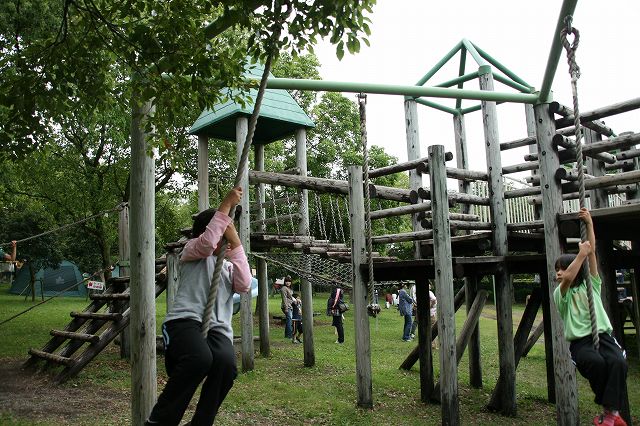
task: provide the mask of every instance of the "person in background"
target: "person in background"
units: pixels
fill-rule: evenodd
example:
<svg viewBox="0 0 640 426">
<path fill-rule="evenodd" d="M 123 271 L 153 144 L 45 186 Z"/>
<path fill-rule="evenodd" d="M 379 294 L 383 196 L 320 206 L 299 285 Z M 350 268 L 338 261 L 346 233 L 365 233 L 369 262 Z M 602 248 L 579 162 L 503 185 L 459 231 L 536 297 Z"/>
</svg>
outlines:
<svg viewBox="0 0 640 426">
<path fill-rule="evenodd" d="M 429 282 L 429 289 L 430 309 L 430 317 L 432 325 L 436 323 L 437 319 L 437 298 L 432 290 L 432 286 Z M 432 342 L 432 348 L 437 349 L 438 347 L 437 340 L 437 335 Z"/>
<path fill-rule="evenodd" d="M 332 316 L 332 324 L 336 329 L 338 336 L 338 340 L 334 343 L 342 344 L 344 343 L 344 339 L 343 316 L 338 307 L 339 303 L 344 301 L 343 298 L 343 290 L 339 287 L 333 288 L 329 298 L 327 302 L 327 315 Z"/>
<path fill-rule="evenodd" d="M 292 320 L 293 311 L 292 307 L 293 297 L 293 293 L 291 288 L 292 280 L 290 276 L 287 276 L 284 281 L 284 284 L 281 289 L 281 294 L 282 300 L 281 305 L 281 309 L 285 316 L 285 337 L 290 339 L 293 337 Z"/>
<path fill-rule="evenodd" d="M 0 261 L 13 262 L 17 261 L 16 260 L 17 252 L 17 242 L 18 241 L 15 240 L 11 241 L 11 254 L 7 253 L 0 248 Z"/>
<path fill-rule="evenodd" d="M 292 312 L 292 321 L 293 325 L 292 336 L 292 343 L 297 344 L 302 343 L 301 338 L 303 333 L 302 326 L 302 302 L 297 293 L 293 293 Z"/>
<path fill-rule="evenodd" d="M 391 293 L 390 292 L 386 292 L 385 297 L 385 306 L 388 310 L 393 303 L 393 298 Z"/>
<path fill-rule="evenodd" d="M 412 324 L 410 334 L 410 338 L 413 339 L 415 338 L 415 332 L 417 328 L 418 323 L 417 318 L 417 294 L 416 285 L 415 283 L 411 285 L 409 290 L 410 296 L 413 300 L 412 309 Z"/>
<path fill-rule="evenodd" d="M 217 210 L 209 209 L 198 214 L 194 219 L 191 239 L 185 245 L 180 258 L 180 285 L 173 305 L 167 314 L 162 329 L 165 348 L 165 364 L 169 378 L 145 425 L 178 425 L 198 387 L 202 384 L 199 400 L 190 425 L 212 425 L 221 404 L 232 387 L 237 374 L 236 357 L 233 345 L 233 331 L 231 323 L 233 311 L 233 293 L 247 293 L 251 286 L 251 273 L 245 252 L 229 215 L 230 208 L 239 203 L 242 196 L 242 188 L 236 187 L 227 194 Z M 207 335 L 203 337 L 202 324 L 211 285 L 211 279 L 215 266 L 218 261 L 223 262 L 222 271 Z M 229 261 L 218 258 L 225 239 L 228 246 L 225 254 Z"/>
<path fill-rule="evenodd" d="M 408 295 L 406 283 L 403 282 L 400 289 L 398 293 L 399 307 L 399 311 L 400 315 L 404 317 L 404 324 L 402 340 L 407 342 L 412 340 L 410 334 L 412 323 L 412 307 L 414 300 Z"/>
</svg>

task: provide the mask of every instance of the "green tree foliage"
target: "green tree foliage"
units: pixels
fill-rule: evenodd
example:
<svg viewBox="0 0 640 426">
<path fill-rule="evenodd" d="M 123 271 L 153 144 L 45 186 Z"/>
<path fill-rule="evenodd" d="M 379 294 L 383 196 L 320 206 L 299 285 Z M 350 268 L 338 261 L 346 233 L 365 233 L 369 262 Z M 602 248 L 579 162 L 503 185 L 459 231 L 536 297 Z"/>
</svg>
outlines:
<svg viewBox="0 0 640 426">
<path fill-rule="evenodd" d="M 121 89 L 117 95 L 125 105 L 135 93 L 139 102 L 153 99 L 158 115 L 152 123 L 161 135 L 178 112 L 187 109 L 210 107 L 231 93 L 230 88 L 247 88 L 249 83 L 243 80 L 242 73 L 248 58 L 265 58 L 266 52 L 290 51 L 297 53 L 313 44 L 317 37 L 330 37 L 340 56 L 346 48 L 351 52 L 358 52 L 363 34 L 369 35 L 368 19 L 363 13 L 371 11 L 374 0 L 358 2 L 289 0 L 285 1 L 247 0 L 206 1 L 180 0 L 165 2 L 146 0 L 115 2 L 107 0 L 46 0 L 38 1 L 8 0 L 0 9 L 0 143 L 5 156 L 19 157 L 47 142 L 46 136 L 65 114 L 79 104 L 90 102 L 98 107 L 114 97 L 114 69 L 118 72 Z M 275 41 L 272 36 L 274 32 L 286 34 Z M 153 140 L 157 146 L 164 144 L 160 137 Z"/>
</svg>

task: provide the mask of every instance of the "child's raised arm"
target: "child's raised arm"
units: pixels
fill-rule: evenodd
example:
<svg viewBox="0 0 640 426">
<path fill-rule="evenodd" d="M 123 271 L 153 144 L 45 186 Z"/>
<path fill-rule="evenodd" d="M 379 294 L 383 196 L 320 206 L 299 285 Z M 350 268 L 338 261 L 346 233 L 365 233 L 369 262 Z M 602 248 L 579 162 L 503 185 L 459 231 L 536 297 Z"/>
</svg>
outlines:
<svg viewBox="0 0 640 426">
<path fill-rule="evenodd" d="M 576 278 L 579 272 L 582 267 L 584 260 L 590 255 L 591 251 L 591 246 L 589 241 L 579 243 L 579 251 L 576 257 L 566 269 L 563 273 L 561 279 L 560 286 L 561 294 L 564 296 L 571 285 Z"/>
<path fill-rule="evenodd" d="M 589 267 L 589 271 L 590 275 L 595 277 L 599 276 L 598 272 L 596 252 L 596 242 L 592 218 L 590 214 L 589 210 L 583 207 L 578 214 L 579 218 L 584 221 L 586 227 L 587 233 L 587 240 L 591 246 L 591 251 L 588 257 Z"/>
</svg>

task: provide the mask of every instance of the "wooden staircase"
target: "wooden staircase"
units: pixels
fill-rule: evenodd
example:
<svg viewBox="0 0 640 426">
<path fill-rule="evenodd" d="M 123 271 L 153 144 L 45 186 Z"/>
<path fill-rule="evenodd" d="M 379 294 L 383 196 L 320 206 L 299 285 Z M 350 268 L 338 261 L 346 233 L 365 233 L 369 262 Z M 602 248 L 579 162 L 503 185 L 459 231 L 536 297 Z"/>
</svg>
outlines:
<svg viewBox="0 0 640 426">
<path fill-rule="evenodd" d="M 82 312 L 71 312 L 72 321 L 62 330 L 50 330 L 52 337 L 41 350 L 29 349 L 29 358 L 24 362 L 23 368 L 35 368 L 40 361 L 45 361 L 44 369 L 56 366 L 65 366 L 53 379 L 58 383 L 62 383 L 76 375 L 112 341 L 129 323 L 130 314 L 129 303 L 129 277 L 116 277 L 108 280 L 108 286 L 104 293 L 96 293 L 89 296 L 92 301 Z M 166 288 L 167 281 L 166 268 L 166 260 L 162 258 L 156 260 L 156 270 L 155 293 L 157 298 Z"/>
</svg>

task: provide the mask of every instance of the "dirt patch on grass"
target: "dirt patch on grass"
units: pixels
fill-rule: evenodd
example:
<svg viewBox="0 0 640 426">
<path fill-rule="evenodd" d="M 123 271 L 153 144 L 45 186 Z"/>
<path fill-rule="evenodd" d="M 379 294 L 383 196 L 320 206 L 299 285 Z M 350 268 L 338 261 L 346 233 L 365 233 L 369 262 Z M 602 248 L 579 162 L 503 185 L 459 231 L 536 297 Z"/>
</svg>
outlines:
<svg viewBox="0 0 640 426">
<path fill-rule="evenodd" d="M 55 384 L 49 374 L 21 369 L 22 360 L 4 360 L 0 361 L 0 412 L 23 422 L 64 425 L 71 424 L 96 424 L 88 419 L 101 419 L 107 424 L 121 424 L 129 414 L 130 396 L 128 392 L 121 392 L 99 386 L 78 384 L 62 385 Z"/>
</svg>

